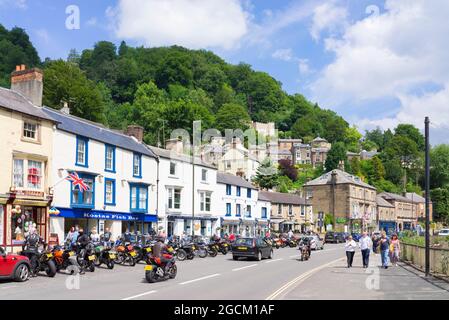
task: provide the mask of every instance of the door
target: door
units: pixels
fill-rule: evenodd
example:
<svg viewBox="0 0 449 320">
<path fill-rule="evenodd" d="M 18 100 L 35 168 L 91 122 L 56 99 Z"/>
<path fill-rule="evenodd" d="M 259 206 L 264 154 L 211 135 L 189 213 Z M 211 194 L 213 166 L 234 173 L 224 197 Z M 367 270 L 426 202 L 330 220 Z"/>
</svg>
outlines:
<svg viewBox="0 0 449 320">
<path fill-rule="evenodd" d="M 168 222 L 167 227 L 167 236 L 169 236 L 169 237 L 173 235 L 174 226 L 174 222 Z"/>
<path fill-rule="evenodd" d="M 7 255 L 2 247 L 1 249 L 0 247 L 0 277 L 12 275 L 11 274 L 13 271 L 16 262 L 16 258 L 13 259 L 14 255 Z"/>
</svg>

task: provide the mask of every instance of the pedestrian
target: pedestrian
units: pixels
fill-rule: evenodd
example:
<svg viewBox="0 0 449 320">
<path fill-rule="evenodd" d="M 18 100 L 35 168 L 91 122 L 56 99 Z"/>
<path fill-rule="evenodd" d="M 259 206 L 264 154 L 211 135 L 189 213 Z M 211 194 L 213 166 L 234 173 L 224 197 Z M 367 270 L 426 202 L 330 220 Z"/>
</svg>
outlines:
<svg viewBox="0 0 449 320">
<path fill-rule="evenodd" d="M 376 234 L 373 233 L 372 240 L 373 245 L 372 248 L 374 254 L 377 254 L 378 253 L 379 243 L 379 239 Z"/>
<path fill-rule="evenodd" d="M 397 235 L 393 235 L 390 243 L 390 247 L 389 249 L 390 253 L 390 257 L 392 264 L 394 264 L 396 267 L 399 260 L 400 254 L 400 242 Z"/>
<path fill-rule="evenodd" d="M 291 228 L 288 233 L 288 237 L 289 239 L 293 238 L 293 232 Z"/>
<path fill-rule="evenodd" d="M 362 236 L 359 241 L 359 245 L 361 250 L 363 266 L 363 268 L 368 268 L 369 264 L 369 257 L 372 245 L 373 245 L 371 238 L 368 236 L 367 232 L 363 232 Z"/>
<path fill-rule="evenodd" d="M 355 250 L 357 247 L 357 245 L 355 241 L 353 240 L 352 236 L 348 236 L 348 237 L 346 241 L 345 248 L 347 258 L 347 262 L 348 268 L 351 268 L 353 263 L 353 259 L 355 254 Z"/>
<path fill-rule="evenodd" d="M 73 233 L 72 238 L 71 245 L 76 245 L 76 243 L 78 239 L 79 233 L 79 229 L 80 229 L 78 225 L 75 225 L 75 231 Z"/>
<path fill-rule="evenodd" d="M 90 236 L 91 241 L 95 243 L 98 243 L 100 241 L 100 237 L 98 233 L 97 232 L 96 228 L 92 228 Z"/>
<path fill-rule="evenodd" d="M 388 269 L 389 259 L 389 252 L 390 242 L 385 232 L 383 232 L 381 236 L 380 243 L 381 258 L 382 266 L 383 268 Z"/>
<path fill-rule="evenodd" d="M 75 231 L 75 227 L 71 227 L 64 241 L 65 244 L 69 244 L 73 242 L 72 241 Z"/>
</svg>

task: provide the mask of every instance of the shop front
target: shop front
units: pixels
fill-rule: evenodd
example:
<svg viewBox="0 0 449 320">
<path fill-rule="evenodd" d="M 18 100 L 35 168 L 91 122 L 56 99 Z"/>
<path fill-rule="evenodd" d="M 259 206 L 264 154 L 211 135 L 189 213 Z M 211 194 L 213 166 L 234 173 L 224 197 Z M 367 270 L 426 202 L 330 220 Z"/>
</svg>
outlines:
<svg viewBox="0 0 449 320">
<path fill-rule="evenodd" d="M 237 217 L 238 218 L 228 217 L 222 217 L 221 220 L 221 231 L 220 236 L 223 237 L 227 234 L 228 235 L 235 234 L 235 235 L 239 234 L 240 230 L 240 228 L 239 228 L 241 219 Z"/>
<path fill-rule="evenodd" d="M 152 215 L 139 213 L 113 212 L 108 211 L 84 209 L 66 208 L 52 208 L 50 216 L 50 232 L 53 236 L 57 235 L 59 244 L 63 242 L 71 227 L 77 226 L 88 232 L 95 230 L 100 234 L 104 233 L 106 227 L 111 232 L 114 240 L 116 239 L 127 230 L 134 234 L 140 233 L 143 234 L 149 234 L 153 228 L 157 226 L 157 215 Z"/>
<path fill-rule="evenodd" d="M 380 231 L 385 231 L 388 236 L 389 234 L 389 236 L 393 234 L 397 231 L 397 225 L 395 221 L 388 221 L 382 220 L 380 221 L 379 222 L 379 227 Z"/>
<path fill-rule="evenodd" d="M 281 223 L 285 220 L 281 218 L 271 218 L 269 225 L 271 231 L 274 232 L 281 232 Z"/>
<path fill-rule="evenodd" d="M 192 228 L 195 235 L 198 235 L 210 237 L 216 232 L 216 228 L 219 227 L 218 222 L 218 218 L 213 217 L 209 216 L 199 215 L 194 217 L 185 215 L 169 215 L 167 218 L 167 236 L 173 236 L 192 235 Z"/>
<path fill-rule="evenodd" d="M 259 236 L 264 237 L 265 235 L 269 230 L 269 220 L 265 219 L 256 219 L 256 236 Z"/>
<path fill-rule="evenodd" d="M 5 246 L 5 235 L 6 217 L 6 199 L 2 198 L 0 198 L 0 246 Z"/>
</svg>

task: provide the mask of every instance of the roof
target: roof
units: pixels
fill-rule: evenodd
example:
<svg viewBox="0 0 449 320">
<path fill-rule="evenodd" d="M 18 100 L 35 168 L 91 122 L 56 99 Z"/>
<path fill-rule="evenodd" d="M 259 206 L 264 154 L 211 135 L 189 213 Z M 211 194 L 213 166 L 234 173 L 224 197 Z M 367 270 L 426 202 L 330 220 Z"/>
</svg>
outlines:
<svg viewBox="0 0 449 320">
<path fill-rule="evenodd" d="M 320 137 L 316 137 L 316 138 L 311 141 L 313 142 L 329 142 L 325 139 Z"/>
<path fill-rule="evenodd" d="M 278 139 L 278 142 L 281 143 L 285 143 L 296 142 L 301 143 L 302 141 L 302 139 L 292 139 L 286 138 L 288 139 Z"/>
<path fill-rule="evenodd" d="M 386 200 L 390 200 L 403 202 L 412 203 L 412 200 L 405 197 L 401 195 L 393 193 L 387 192 L 383 192 L 378 195 L 380 196 Z"/>
<path fill-rule="evenodd" d="M 57 128 L 60 130 L 85 137 L 122 148 L 130 151 L 139 153 L 150 157 L 157 158 L 157 156 L 142 143 L 139 142 L 132 137 L 108 128 L 100 124 L 96 123 L 71 115 L 65 114 L 60 111 L 44 107 L 43 110 L 45 113 L 58 121 Z"/>
<path fill-rule="evenodd" d="M 336 169 L 323 175 L 305 184 L 305 186 L 314 186 L 327 185 L 332 183 L 331 178 L 332 180 L 332 173 L 336 173 L 336 184 L 352 184 L 376 190 L 376 188 L 364 182 L 358 177 L 345 172 L 341 170 Z"/>
<path fill-rule="evenodd" d="M 378 206 L 394 208 L 395 207 L 379 195 L 376 196 L 376 201 Z"/>
<path fill-rule="evenodd" d="M 170 150 L 156 147 L 152 146 L 147 146 L 153 153 L 162 158 L 180 161 L 190 163 L 192 162 L 192 157 L 188 155 L 184 154 L 175 153 Z M 201 158 L 197 157 L 195 157 L 195 165 L 199 165 L 204 167 L 208 167 L 213 169 L 217 169 L 216 167 L 208 163 L 204 162 Z"/>
<path fill-rule="evenodd" d="M 56 122 L 52 117 L 44 112 L 43 108 L 35 105 L 19 92 L 6 88 L 0 87 L 0 107 L 32 116 L 49 121 Z"/>
<path fill-rule="evenodd" d="M 262 201 L 268 201 L 272 203 L 288 204 L 297 205 L 306 205 L 306 199 L 296 194 L 285 193 L 271 192 L 263 191 L 259 191 L 258 195 L 258 199 Z"/>
<path fill-rule="evenodd" d="M 233 175 L 228 173 L 218 172 L 217 175 L 217 183 L 225 184 L 234 185 L 247 188 L 256 189 L 256 187 L 246 180 L 238 176 Z"/>
<path fill-rule="evenodd" d="M 413 201 L 415 203 L 425 203 L 425 198 L 415 193 L 408 192 L 405 196 L 409 199 Z"/>
</svg>

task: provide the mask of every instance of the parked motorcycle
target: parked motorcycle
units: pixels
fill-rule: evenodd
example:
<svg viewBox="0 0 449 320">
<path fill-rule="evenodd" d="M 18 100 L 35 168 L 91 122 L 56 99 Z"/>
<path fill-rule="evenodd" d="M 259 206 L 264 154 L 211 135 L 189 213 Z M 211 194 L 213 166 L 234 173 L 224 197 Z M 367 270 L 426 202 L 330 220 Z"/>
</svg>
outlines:
<svg viewBox="0 0 449 320">
<path fill-rule="evenodd" d="M 131 244 L 127 244 L 125 245 L 121 244 L 116 247 L 116 249 L 117 255 L 115 260 L 114 261 L 115 263 L 122 264 L 128 264 L 131 266 L 135 266 L 136 264 L 137 253 L 134 249 L 134 248 Z"/>
<path fill-rule="evenodd" d="M 82 248 L 78 247 L 76 251 L 77 253 L 77 261 L 83 271 L 88 270 L 91 272 L 95 272 L 95 262 L 96 258 L 95 249 L 93 243 L 88 243 L 85 248 Z"/>
<path fill-rule="evenodd" d="M 192 260 L 195 256 L 195 254 L 196 246 L 192 243 L 188 244 L 185 244 L 180 246 L 177 251 L 177 258 L 179 261 L 183 261 L 187 259 L 190 260 Z"/>
<path fill-rule="evenodd" d="M 219 245 L 215 243 L 209 243 L 206 248 L 207 254 L 212 257 L 216 257 L 218 253 L 219 249 Z"/>
<path fill-rule="evenodd" d="M 45 244 L 42 251 L 36 250 L 37 251 L 31 250 L 25 250 L 21 252 L 21 255 L 28 257 L 31 262 L 35 258 L 35 264 L 34 269 L 30 271 L 33 275 L 37 275 L 40 271 L 45 271 L 48 277 L 55 277 L 57 270 L 53 254 L 52 252 L 47 250 L 47 245 Z"/>
<path fill-rule="evenodd" d="M 111 251 L 111 248 L 102 246 L 97 244 L 95 247 L 95 255 L 96 257 L 94 263 L 96 267 L 98 267 L 102 264 L 106 265 L 108 269 L 113 269 L 115 264 L 114 260 L 116 259 L 116 253 L 113 251 Z"/>
<path fill-rule="evenodd" d="M 150 255 L 148 263 L 145 267 L 145 277 L 148 282 L 151 283 L 162 281 L 175 278 L 177 274 L 177 268 L 175 260 L 172 255 L 168 254 L 163 254 L 164 258 L 169 259 L 168 265 L 163 265 L 160 258 L 155 258 Z"/>
<path fill-rule="evenodd" d="M 76 258 L 76 253 L 73 249 L 69 248 L 68 249 L 64 249 L 59 246 L 55 246 L 51 252 L 53 255 L 54 260 L 57 271 L 66 270 L 70 271 L 70 274 L 73 274 L 81 271 L 81 270 Z"/>
</svg>

